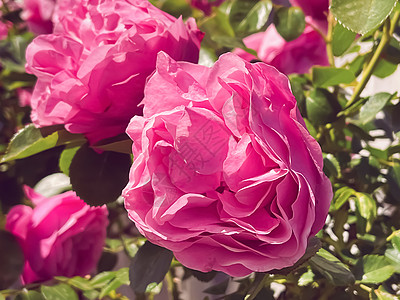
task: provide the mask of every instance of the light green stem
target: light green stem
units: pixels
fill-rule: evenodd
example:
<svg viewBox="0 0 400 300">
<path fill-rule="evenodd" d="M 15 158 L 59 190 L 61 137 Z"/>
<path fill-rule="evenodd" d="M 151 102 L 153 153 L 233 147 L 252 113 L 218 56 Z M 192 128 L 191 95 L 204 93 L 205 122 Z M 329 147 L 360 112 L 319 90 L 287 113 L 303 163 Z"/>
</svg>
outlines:
<svg viewBox="0 0 400 300">
<path fill-rule="evenodd" d="M 352 96 L 346 105 L 346 109 L 353 105 L 358 105 L 360 101 L 366 101 L 363 99 L 359 99 L 361 94 L 368 82 L 375 68 L 379 61 L 381 55 L 389 43 L 394 31 L 396 27 L 400 16 L 400 12 L 396 11 L 391 22 L 389 16 L 385 21 L 384 25 L 382 38 L 378 46 L 366 68 L 363 73 L 362 77 L 355 88 L 354 92 Z"/>
<path fill-rule="evenodd" d="M 333 30 L 334 24 L 334 20 L 333 16 L 329 11 L 328 20 L 328 30 L 326 38 L 326 49 L 329 62 L 329 64 L 333 67 L 335 67 L 334 57 L 332 45 Z"/>
</svg>

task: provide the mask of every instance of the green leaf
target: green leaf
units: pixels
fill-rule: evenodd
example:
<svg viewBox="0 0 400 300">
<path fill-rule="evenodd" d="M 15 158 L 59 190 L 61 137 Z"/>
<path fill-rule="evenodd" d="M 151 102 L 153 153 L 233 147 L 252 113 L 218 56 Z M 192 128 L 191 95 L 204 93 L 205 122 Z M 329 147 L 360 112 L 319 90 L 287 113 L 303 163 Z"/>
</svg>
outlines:
<svg viewBox="0 0 400 300">
<path fill-rule="evenodd" d="M 64 174 L 62 173 L 54 173 L 52 174 L 47 176 L 42 179 L 34 186 L 34 190 L 38 193 L 45 197 L 51 197 L 62 193 L 71 189 L 70 178 Z"/>
<path fill-rule="evenodd" d="M 266 24 L 273 7 L 271 0 L 261 0 L 253 6 L 251 10 L 250 10 L 245 18 L 237 25 L 236 30 L 237 32 L 244 33 L 247 35 L 256 32 L 260 31 Z M 236 2 L 242 2 L 241 0 Z"/>
<path fill-rule="evenodd" d="M 396 248 L 388 247 L 385 252 L 385 256 L 394 268 L 395 270 L 395 272 L 400 273 L 400 253 Z"/>
<path fill-rule="evenodd" d="M 39 292 L 32 290 L 23 290 L 22 293 L 18 294 L 15 299 L 16 300 L 44 300 L 45 298 Z M 0 298 L 1 300 L 1 296 Z"/>
<path fill-rule="evenodd" d="M 13 160 L 24 158 L 55 147 L 71 143 L 78 144 L 83 144 L 85 140 L 82 135 L 71 134 L 65 130 L 56 131 L 46 136 L 43 135 L 40 129 L 36 128 L 32 123 L 16 133 L 16 135 L 12 138 L 5 154 L 0 161 L 2 163 Z"/>
<path fill-rule="evenodd" d="M 7 288 L 13 284 L 17 280 L 19 276 L 22 272 L 24 264 L 24 257 L 23 252 L 15 236 L 7 231 L 0 230 L 0 290 Z"/>
<path fill-rule="evenodd" d="M 318 88 L 311 90 L 309 95 L 306 99 L 306 106 L 307 116 L 310 121 L 313 125 L 322 125 L 331 122 L 336 118 L 336 114 L 332 107 L 330 103 L 331 95 L 328 91 Z"/>
<path fill-rule="evenodd" d="M 369 122 L 375 118 L 376 114 L 382 110 L 391 98 L 391 94 L 383 92 L 371 96 L 361 108 L 360 111 L 359 119 L 361 120 L 363 124 L 365 124 Z"/>
<path fill-rule="evenodd" d="M 337 286 L 346 286 L 354 284 L 355 278 L 351 271 L 347 267 L 331 254 L 327 251 L 321 248 L 316 255 L 310 259 L 309 263 L 312 269 L 319 273 L 327 279 L 333 284 Z"/>
<path fill-rule="evenodd" d="M 229 8 L 231 8 L 227 12 L 229 16 L 229 21 L 233 29 L 236 29 L 240 25 L 243 20 L 245 20 L 248 15 L 248 14 L 257 3 L 259 1 L 255 0 L 232 0 Z"/>
<path fill-rule="evenodd" d="M 94 206 L 98 206 L 115 201 L 121 194 L 122 190 L 128 182 L 129 172 L 131 161 L 130 155 L 116 152 L 108 152 L 98 153 L 85 144 L 76 153 L 72 160 L 70 167 L 70 174 L 72 187 L 79 197 L 83 199 L 87 204 Z"/>
<path fill-rule="evenodd" d="M 373 74 L 375 76 L 379 78 L 384 78 L 389 76 L 395 72 L 397 68 L 398 65 L 388 61 L 389 60 L 384 59 L 380 59 L 378 63 L 374 69 Z"/>
<path fill-rule="evenodd" d="M 298 7 L 280 7 L 275 13 L 273 22 L 278 32 L 286 41 L 290 41 L 294 40 L 300 36 L 303 32 L 305 28 L 305 17 L 303 11 Z"/>
<path fill-rule="evenodd" d="M 363 283 L 368 283 L 377 284 L 385 281 L 390 278 L 393 274 L 395 270 L 388 259 L 384 256 L 378 255 L 366 255 L 361 258 L 358 261 L 355 268 L 356 279 Z"/>
<path fill-rule="evenodd" d="M 348 84 L 354 81 L 355 77 L 353 73 L 349 70 L 343 68 L 323 67 L 312 67 L 312 80 L 316 86 L 325 88 L 331 86 L 342 84 Z"/>
<path fill-rule="evenodd" d="M 76 276 L 72 278 L 57 276 L 56 275 L 55 279 L 61 282 L 67 283 L 72 286 L 81 290 L 84 291 L 92 290 L 93 288 L 93 287 L 89 282 L 89 280 L 78 276 Z"/>
<path fill-rule="evenodd" d="M 116 272 L 116 277 L 112 280 L 105 286 L 102 288 L 99 297 L 102 298 L 118 288 L 122 285 L 128 285 L 129 283 L 129 270 L 128 268 L 124 268 L 119 270 Z"/>
<path fill-rule="evenodd" d="M 377 209 L 375 200 L 369 195 L 365 193 L 356 193 L 355 202 L 356 206 L 357 224 L 357 228 L 359 233 L 363 234 L 370 231 L 372 227 L 374 221 L 377 215 Z"/>
<path fill-rule="evenodd" d="M 63 151 L 60 156 L 59 161 L 59 165 L 60 171 L 62 171 L 65 175 L 69 176 L 69 169 L 73 158 L 78 150 L 79 150 L 80 146 L 69 147 L 67 146 Z"/>
<path fill-rule="evenodd" d="M 341 188 L 336 191 L 331 206 L 333 210 L 339 210 L 343 204 L 345 204 L 352 195 L 353 197 L 356 193 L 357 192 L 353 189 L 349 187 L 346 186 Z"/>
<path fill-rule="evenodd" d="M 174 254 L 171 251 L 146 241 L 144 245 L 140 247 L 132 261 L 129 272 L 130 283 L 131 289 L 137 293 L 144 293 L 148 285 L 153 282 L 160 283 L 164 278 L 169 269 Z"/>
<path fill-rule="evenodd" d="M 79 300 L 78 296 L 74 290 L 69 285 L 62 283 L 54 286 L 47 286 L 43 285 L 41 286 L 41 290 L 42 294 L 46 300 Z"/>
<path fill-rule="evenodd" d="M 326 154 L 327 153 L 323 153 L 323 160 L 324 164 L 323 169 L 325 174 L 329 177 L 338 177 L 340 174 L 340 166 L 338 161 L 334 155 L 330 153 Z"/>
<path fill-rule="evenodd" d="M 2 293 L 0 293 L 0 300 L 6 300 Z"/>
<path fill-rule="evenodd" d="M 201 65 L 209 67 L 212 67 L 217 59 L 218 59 L 216 55 L 214 50 L 209 48 L 203 47 L 201 47 L 200 50 L 199 56 L 199 60 L 198 64 Z"/>
<path fill-rule="evenodd" d="M 349 30 L 344 27 L 339 23 L 337 23 L 334 28 L 332 38 L 332 46 L 333 54 L 336 56 L 340 56 L 344 54 L 346 50 L 350 47 L 354 40 L 357 34 Z"/>
<path fill-rule="evenodd" d="M 104 272 L 100 273 L 91 279 L 89 283 L 96 289 L 100 288 L 101 289 L 116 277 L 116 272 L 114 271 L 106 271 L 108 272 Z"/>
<path fill-rule="evenodd" d="M 391 236 L 391 243 L 394 248 L 400 253 L 400 230 L 398 230 L 394 232 L 393 233 Z"/>
<path fill-rule="evenodd" d="M 353 1 L 345 0 L 332 0 L 330 10 L 336 19 L 345 27 L 359 34 L 365 34 L 370 32 L 376 28 L 389 16 L 397 1 L 398 0 L 351 0 Z"/>
<path fill-rule="evenodd" d="M 300 277 L 298 281 L 298 285 L 301 286 L 306 286 L 314 282 L 314 276 L 315 276 L 311 269 L 308 269 L 307 272 L 303 273 Z"/>
</svg>

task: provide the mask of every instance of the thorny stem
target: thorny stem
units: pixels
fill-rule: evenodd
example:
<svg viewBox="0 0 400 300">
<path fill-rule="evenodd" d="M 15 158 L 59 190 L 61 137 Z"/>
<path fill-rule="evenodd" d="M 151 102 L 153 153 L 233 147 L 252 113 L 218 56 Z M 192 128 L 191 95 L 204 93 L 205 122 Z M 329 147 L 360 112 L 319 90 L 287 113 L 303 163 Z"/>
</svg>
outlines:
<svg viewBox="0 0 400 300">
<path fill-rule="evenodd" d="M 369 80 L 377 64 L 382 53 L 388 45 L 399 20 L 400 12 L 396 11 L 391 22 L 389 16 L 385 21 L 384 25 L 382 38 L 374 54 L 363 73 L 362 77 L 355 88 L 354 92 L 352 96 L 348 102 L 346 108 L 357 105 L 366 100 L 362 99 L 359 99 L 361 94 Z M 345 111 L 343 115 L 348 115 Z"/>
</svg>

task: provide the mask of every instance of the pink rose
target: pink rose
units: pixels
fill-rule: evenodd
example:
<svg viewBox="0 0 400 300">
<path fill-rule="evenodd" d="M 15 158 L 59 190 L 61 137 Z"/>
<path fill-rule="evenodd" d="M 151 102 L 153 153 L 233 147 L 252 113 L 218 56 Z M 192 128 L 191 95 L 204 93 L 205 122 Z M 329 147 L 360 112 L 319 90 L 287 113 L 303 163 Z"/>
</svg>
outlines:
<svg viewBox="0 0 400 300">
<path fill-rule="evenodd" d="M 23 7 L 23 11 L 21 15 L 21 18 L 26 21 L 30 31 L 38 35 L 51 33 L 53 28 L 52 18 L 56 3 L 56 0 L 24 0 Z"/>
<path fill-rule="evenodd" d="M 108 224 L 108 213 L 106 207 L 91 207 L 85 203 L 72 192 L 68 192 L 48 198 L 42 196 L 36 193 L 30 187 L 25 187 L 26 196 L 36 205 L 33 209 L 29 206 L 21 205 L 13 207 L 7 215 L 6 224 L 6 229 L 18 237 L 26 259 L 22 279 L 24 284 L 51 279 L 54 276 L 84 276 L 91 272 L 96 266 L 102 252 L 106 234 L 106 228 Z"/>
<path fill-rule="evenodd" d="M 191 2 L 191 6 L 192 6 L 203 11 L 205 15 L 210 15 L 213 6 L 218 6 L 222 4 L 225 0 L 190 0 Z"/>
<path fill-rule="evenodd" d="M 31 105 L 30 104 L 32 95 L 32 91 L 33 90 L 29 89 L 18 88 L 17 90 L 17 94 L 19 101 L 19 106 L 23 107 Z"/>
<path fill-rule="evenodd" d="M 287 77 L 274 68 L 263 63 L 250 64 L 232 53 L 223 54 L 212 68 L 184 62 L 176 62 L 164 53 L 159 53 L 156 72 L 148 79 L 144 99 L 144 117 L 135 116 L 127 128 L 127 133 L 134 142 L 132 148 L 135 159 L 131 169 L 129 182 L 123 192 L 126 209 L 138 228 L 150 241 L 173 251 L 177 259 L 187 267 L 203 271 L 219 270 L 233 276 L 244 276 L 254 271 L 261 272 L 292 266 L 305 252 L 308 239 L 316 234 L 324 225 L 332 195 L 331 184 L 322 171 L 323 163 L 320 147 L 308 132 L 292 95 Z"/>
<path fill-rule="evenodd" d="M 254 49 L 257 53 L 259 58 L 263 61 L 275 67 L 282 72 L 286 74 L 297 73 L 307 73 L 312 66 L 317 65 L 325 66 L 329 65 L 326 49 L 326 44 L 322 36 L 317 32 L 313 30 L 311 26 L 307 25 L 303 33 L 295 40 L 288 42 L 282 38 L 272 23 L 266 31 L 251 35 L 243 39 L 244 44 L 249 48 Z M 240 49 L 235 49 L 234 52 L 243 58 L 250 61 L 256 57 Z"/>
<path fill-rule="evenodd" d="M 181 18 L 177 19 L 151 5 L 148 1 L 138 0 L 130 0 L 76 1 L 65 0 L 60 3 L 56 17 L 58 21 L 53 34 L 38 36 L 27 48 L 27 71 L 37 76 L 38 80 L 32 96 L 32 120 L 37 127 L 64 123 L 69 132 L 85 134 L 91 143 L 123 133 L 131 117 L 142 112 L 137 105 L 142 100 L 144 86 L 147 76 L 154 71 L 157 53 L 162 50 L 177 60 L 197 62 L 202 34 L 197 28 L 194 19 L 190 18 L 185 24 Z M 71 2 L 72 8 L 63 3 Z"/>
</svg>

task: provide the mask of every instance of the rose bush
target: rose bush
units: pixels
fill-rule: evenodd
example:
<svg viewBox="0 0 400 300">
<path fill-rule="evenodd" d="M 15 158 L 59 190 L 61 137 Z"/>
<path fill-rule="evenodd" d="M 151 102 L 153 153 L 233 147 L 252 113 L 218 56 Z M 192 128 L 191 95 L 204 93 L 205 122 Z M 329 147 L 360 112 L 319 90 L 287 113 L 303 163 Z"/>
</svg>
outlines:
<svg viewBox="0 0 400 300">
<path fill-rule="evenodd" d="M 95 268 L 102 252 L 106 234 L 106 228 L 108 224 L 108 213 L 106 207 L 91 207 L 86 204 L 71 191 L 48 198 L 42 196 L 36 193 L 29 187 L 25 187 L 26 196 L 34 203 L 34 208 L 24 205 L 14 206 L 7 215 L 6 228 L 17 237 L 25 255 L 25 263 L 24 270 L 21 276 L 24 284 L 51 279 L 55 276 L 85 276 Z"/>
<path fill-rule="evenodd" d="M 222 55 L 212 68 L 183 62 L 176 62 L 164 53 L 159 53 L 156 71 L 149 79 L 145 91 L 143 117 L 134 116 L 127 129 L 128 134 L 134 142 L 132 150 L 135 158 L 131 169 L 129 182 L 123 192 L 126 209 L 138 228 L 150 241 L 173 251 L 177 259 L 185 266 L 205 272 L 219 270 L 234 276 L 247 275 L 254 271 L 261 272 L 292 266 L 305 252 L 308 239 L 313 236 L 323 227 L 332 195 L 331 184 L 322 171 L 323 164 L 320 146 L 310 135 L 299 112 L 287 78 L 274 68 L 263 63 L 250 64 L 232 53 Z"/>
<path fill-rule="evenodd" d="M 175 59 L 197 62 L 200 44 L 203 35 L 197 28 L 194 19 L 190 18 L 185 24 L 181 18 L 177 19 L 151 5 L 148 1 L 130 0 L 107 0 L 98 2 L 88 1 L 61 1 L 55 18 L 59 20 L 55 26 L 53 34 L 38 36 L 27 48 L 27 71 L 39 77 L 31 99 L 33 123 L 39 127 L 57 124 L 65 124 L 66 129 L 73 133 L 82 133 L 93 143 L 97 141 L 123 133 L 131 117 L 136 114 L 141 114 L 141 108 L 136 107 L 142 99 L 144 86 L 147 76 L 154 70 L 157 53 L 162 49 Z"/>
</svg>

